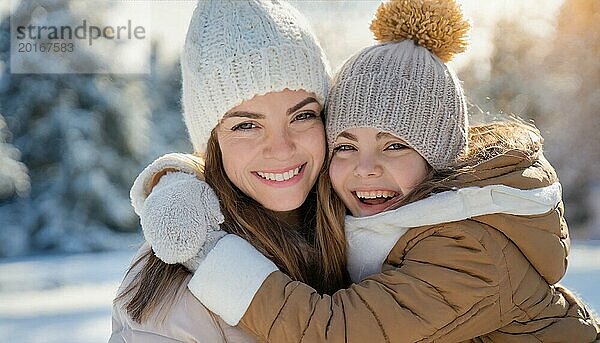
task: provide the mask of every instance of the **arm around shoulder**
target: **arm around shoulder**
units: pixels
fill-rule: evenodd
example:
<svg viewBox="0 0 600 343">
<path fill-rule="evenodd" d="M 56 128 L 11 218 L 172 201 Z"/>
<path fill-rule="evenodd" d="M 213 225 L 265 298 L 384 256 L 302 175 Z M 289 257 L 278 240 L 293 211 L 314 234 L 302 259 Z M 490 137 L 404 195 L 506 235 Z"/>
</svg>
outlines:
<svg viewBox="0 0 600 343">
<path fill-rule="evenodd" d="M 264 274 L 259 288 L 253 293 L 247 308 L 239 307 L 234 318 L 241 318 L 240 325 L 259 337 L 271 341 L 347 342 L 382 341 L 403 342 L 438 339 L 459 340 L 475 337 L 499 327 L 499 293 L 501 274 L 498 269 L 496 252 L 489 252 L 482 242 L 486 240 L 485 234 L 474 228 L 464 231 L 461 225 L 448 224 L 423 230 L 409 242 L 398 243 L 388 258 L 384 271 L 336 293 L 331 296 L 321 295 L 309 286 L 292 280 L 282 273 L 277 271 Z M 222 257 L 219 272 L 228 275 L 243 273 L 237 266 L 236 252 L 232 252 L 230 256 Z M 227 301 L 221 301 L 206 306 L 218 314 L 233 309 Z M 196 274 L 197 283 L 203 283 L 202 277 Z M 252 272 L 252 267 L 245 266 L 246 272 Z M 223 285 L 209 284 L 209 289 Z"/>
</svg>

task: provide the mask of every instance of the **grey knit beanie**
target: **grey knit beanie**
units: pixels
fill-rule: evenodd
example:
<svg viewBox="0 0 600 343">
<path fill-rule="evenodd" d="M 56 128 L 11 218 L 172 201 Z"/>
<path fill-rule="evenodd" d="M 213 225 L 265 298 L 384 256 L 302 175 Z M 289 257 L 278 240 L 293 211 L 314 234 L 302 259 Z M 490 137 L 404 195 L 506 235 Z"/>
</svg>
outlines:
<svg viewBox="0 0 600 343">
<path fill-rule="evenodd" d="M 210 133 L 228 110 L 255 96 L 286 89 L 313 92 L 321 103 L 325 101 L 330 82 L 329 65 L 321 48 L 304 17 L 294 8 L 283 0 L 208 0 L 199 2 L 190 23 L 181 59 L 183 86 L 182 101 L 186 126 L 195 152 L 205 152 Z"/>
<path fill-rule="evenodd" d="M 468 29 L 468 23 L 462 19 L 460 8 L 453 1 L 397 0 L 381 5 L 371 26 L 377 39 L 384 42 L 361 51 L 349 59 L 335 75 L 327 106 L 326 127 L 330 152 L 338 135 L 349 128 L 369 127 L 393 134 L 404 140 L 413 148 L 435 169 L 443 169 L 453 163 L 467 148 L 468 121 L 465 98 L 460 82 L 453 71 L 444 62 L 451 58 L 454 53 L 464 50 L 466 44 L 461 38 Z"/>
</svg>

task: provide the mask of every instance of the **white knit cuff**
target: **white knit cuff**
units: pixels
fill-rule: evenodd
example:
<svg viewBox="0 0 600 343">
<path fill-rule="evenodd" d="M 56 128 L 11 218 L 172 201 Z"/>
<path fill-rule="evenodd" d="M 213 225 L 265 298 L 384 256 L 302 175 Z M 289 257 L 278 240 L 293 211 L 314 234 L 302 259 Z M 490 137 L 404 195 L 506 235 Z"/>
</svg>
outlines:
<svg viewBox="0 0 600 343">
<path fill-rule="evenodd" d="M 201 303 L 214 313 L 218 315 L 228 324 L 234 326 L 238 324 L 248 308 L 252 300 L 266 278 L 273 272 L 278 270 L 275 264 L 259 252 L 249 243 L 236 235 L 228 234 L 220 240 L 201 263 L 188 285 L 189 290 Z"/>
<path fill-rule="evenodd" d="M 200 158 L 191 154 L 174 153 L 170 153 L 162 156 L 155 160 L 142 171 L 135 180 L 131 189 L 130 190 L 130 195 L 131 203 L 136 214 L 140 215 L 145 201 L 151 190 L 149 186 L 156 175 L 167 170 L 171 170 L 178 171 L 198 176 L 198 173 L 202 171 L 202 162 Z"/>
</svg>

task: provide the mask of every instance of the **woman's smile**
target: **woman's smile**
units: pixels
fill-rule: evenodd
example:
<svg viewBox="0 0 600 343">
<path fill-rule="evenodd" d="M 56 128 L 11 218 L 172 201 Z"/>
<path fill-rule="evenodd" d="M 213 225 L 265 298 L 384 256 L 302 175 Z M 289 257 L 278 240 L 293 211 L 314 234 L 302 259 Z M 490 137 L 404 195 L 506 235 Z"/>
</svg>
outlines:
<svg viewBox="0 0 600 343">
<path fill-rule="evenodd" d="M 227 113 L 219 126 L 218 136 L 223 158 L 224 169 L 231 181 L 243 192 L 267 208 L 274 211 L 288 211 L 297 209 L 303 204 L 316 181 L 324 161 L 325 151 L 325 143 L 324 128 L 320 113 L 322 108 L 312 94 L 305 91 L 286 90 L 255 97 L 240 104 Z"/>
<path fill-rule="evenodd" d="M 303 178 L 304 174 L 305 167 L 308 163 L 302 163 L 293 167 L 273 170 L 259 171 L 251 172 L 263 183 L 270 186 L 277 187 L 286 187 L 291 186 L 296 184 Z"/>
</svg>

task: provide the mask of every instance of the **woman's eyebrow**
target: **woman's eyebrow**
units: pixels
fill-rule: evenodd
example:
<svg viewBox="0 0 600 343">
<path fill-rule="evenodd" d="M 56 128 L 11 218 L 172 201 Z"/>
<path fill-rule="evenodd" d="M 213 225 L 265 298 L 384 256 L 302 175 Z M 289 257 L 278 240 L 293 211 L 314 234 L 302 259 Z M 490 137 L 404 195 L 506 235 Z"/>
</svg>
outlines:
<svg viewBox="0 0 600 343">
<path fill-rule="evenodd" d="M 228 118 L 235 117 L 240 117 L 252 119 L 264 119 L 265 117 L 263 114 L 251 112 L 243 111 L 236 111 L 227 113 L 223 116 L 223 120 Z M 312 97 L 308 97 L 301 101 L 297 104 L 291 107 L 286 111 L 287 115 L 290 115 L 299 109 L 305 106 L 310 103 L 319 103 L 316 99 Z"/>
<path fill-rule="evenodd" d="M 310 103 L 314 103 L 312 102 L 318 103 L 318 102 L 315 98 L 311 97 L 308 97 L 301 101 L 297 104 L 291 107 L 287 110 L 287 115 L 291 115 L 292 114 L 303 107 Z"/>
<path fill-rule="evenodd" d="M 225 114 L 222 119 L 223 120 L 234 117 L 240 117 L 252 119 L 264 119 L 265 117 L 263 114 L 250 112 L 244 111 L 233 111 L 235 112 L 230 112 Z"/>
</svg>

